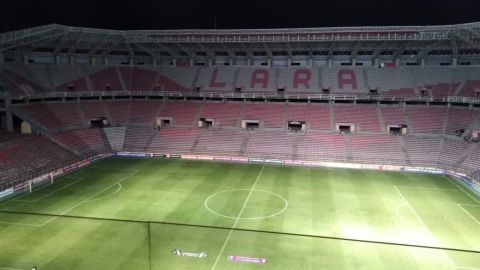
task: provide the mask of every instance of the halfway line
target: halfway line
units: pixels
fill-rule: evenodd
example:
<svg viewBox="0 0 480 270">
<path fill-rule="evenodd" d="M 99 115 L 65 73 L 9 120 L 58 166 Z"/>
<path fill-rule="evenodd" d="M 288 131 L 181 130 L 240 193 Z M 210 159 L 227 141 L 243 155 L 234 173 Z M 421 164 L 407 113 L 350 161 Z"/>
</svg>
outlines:
<svg viewBox="0 0 480 270">
<path fill-rule="evenodd" d="M 255 182 L 250 190 L 250 191 L 242 207 L 240 212 L 237 217 L 234 224 L 227 237 L 223 245 L 219 254 L 216 259 L 214 264 L 211 269 L 214 270 L 220 258 L 223 253 L 226 246 L 232 234 L 235 229 L 246 206 L 256 185 L 257 184 L 264 169 L 265 165 L 263 165 L 257 177 Z"/>
</svg>

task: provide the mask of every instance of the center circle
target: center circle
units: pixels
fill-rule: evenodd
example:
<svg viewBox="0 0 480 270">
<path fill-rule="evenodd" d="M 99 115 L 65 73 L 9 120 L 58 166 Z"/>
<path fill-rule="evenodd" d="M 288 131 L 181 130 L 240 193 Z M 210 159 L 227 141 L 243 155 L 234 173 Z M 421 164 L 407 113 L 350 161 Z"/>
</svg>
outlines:
<svg viewBox="0 0 480 270">
<path fill-rule="evenodd" d="M 218 192 L 211 195 L 204 201 L 205 208 L 210 212 L 218 216 L 231 219 L 243 219 L 247 220 L 264 219 L 276 216 L 282 214 L 288 207 L 288 201 L 280 195 L 269 191 L 253 189 L 231 189 Z M 245 205 L 245 200 L 249 200 Z"/>
</svg>

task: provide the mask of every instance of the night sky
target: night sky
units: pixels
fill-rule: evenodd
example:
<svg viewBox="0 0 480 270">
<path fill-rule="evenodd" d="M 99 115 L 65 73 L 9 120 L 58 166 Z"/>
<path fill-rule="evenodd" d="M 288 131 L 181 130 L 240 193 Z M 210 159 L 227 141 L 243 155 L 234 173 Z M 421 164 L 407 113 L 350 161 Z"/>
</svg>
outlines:
<svg viewBox="0 0 480 270">
<path fill-rule="evenodd" d="M 196 0 L 173 0 L 169 1 L 159 0 L 110 1 L 94 0 L 2 0 L 0 10 L 0 32 L 13 30 L 51 23 L 79 26 L 114 29 L 189 29 L 214 28 L 216 15 L 218 29 L 240 28 L 281 28 L 339 26 L 408 25 L 428 25 L 451 24 L 480 21 L 480 0 L 370 0 L 358 1 L 336 0 L 312 0 L 308 1 L 300 0 L 241 0 L 208 1 Z"/>
</svg>

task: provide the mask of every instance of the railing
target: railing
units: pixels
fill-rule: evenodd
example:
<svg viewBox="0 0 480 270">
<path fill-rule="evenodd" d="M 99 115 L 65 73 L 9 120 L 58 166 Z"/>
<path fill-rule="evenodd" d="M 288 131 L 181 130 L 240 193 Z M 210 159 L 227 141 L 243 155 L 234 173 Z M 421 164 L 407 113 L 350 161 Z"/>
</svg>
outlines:
<svg viewBox="0 0 480 270">
<path fill-rule="evenodd" d="M 473 97 L 451 96 L 444 97 L 426 96 L 406 96 L 382 95 L 356 94 L 349 95 L 331 94 L 312 94 L 308 93 L 296 94 L 285 94 L 279 95 L 275 93 L 226 93 L 211 92 L 207 91 L 197 92 L 193 91 L 189 92 L 161 91 L 89 91 L 67 92 L 47 92 L 28 95 L 12 96 L 4 98 L 17 99 L 40 99 L 78 97 L 76 98 L 89 97 L 121 97 L 150 96 L 157 97 L 214 98 L 239 99 L 301 99 L 322 100 L 333 101 L 337 100 L 352 101 L 360 100 L 365 101 L 395 101 L 418 102 L 432 102 L 457 103 L 480 104 L 480 98 Z"/>
</svg>

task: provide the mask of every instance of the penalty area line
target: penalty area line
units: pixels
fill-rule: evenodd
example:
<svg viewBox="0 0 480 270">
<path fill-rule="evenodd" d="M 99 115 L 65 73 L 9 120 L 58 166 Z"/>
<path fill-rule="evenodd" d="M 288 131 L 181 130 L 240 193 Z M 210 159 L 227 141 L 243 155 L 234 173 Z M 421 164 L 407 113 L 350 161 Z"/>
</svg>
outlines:
<svg viewBox="0 0 480 270">
<path fill-rule="evenodd" d="M 447 180 L 459 188 L 460 190 L 466 194 L 472 199 L 480 205 L 480 201 L 476 198 L 474 197 L 463 189 L 459 184 L 454 181 L 452 181 L 452 179 L 450 177 L 444 176 Z"/>
<path fill-rule="evenodd" d="M 416 218 L 427 231 L 430 232 L 430 231 L 426 225 L 420 217 L 416 211 L 411 205 L 401 192 L 397 187 L 398 186 L 394 186 L 394 187 L 396 191 L 400 196 L 405 203 L 411 210 L 415 216 Z"/>
<path fill-rule="evenodd" d="M 132 173 L 119 180 L 119 181 L 95 193 L 71 207 L 52 217 L 46 221 L 40 224 L 31 224 L 19 223 L 1 222 L 0 220 L 0 224 L 20 225 L 21 226 L 43 227 L 44 226 L 56 219 L 62 216 L 79 206 L 90 201 L 94 201 L 93 198 L 99 194 L 100 194 L 108 190 L 114 186 L 117 185 L 119 186 L 119 189 L 111 195 L 113 195 L 118 192 L 121 188 L 121 183 L 136 174 L 140 172 L 140 170 L 137 170 Z"/>
<path fill-rule="evenodd" d="M 463 204 L 457 204 L 458 207 L 464 212 L 473 220 L 478 224 L 480 225 L 480 221 L 471 214 L 470 214 L 468 210 L 465 209 L 462 205 Z"/>
<path fill-rule="evenodd" d="M 33 203 L 37 202 L 54 194 L 59 191 L 67 188 L 71 186 L 84 180 L 86 178 L 80 178 L 80 179 L 62 187 L 35 200 L 31 200 L 13 199 L 13 201 L 21 202 L 32 203 Z"/>
</svg>

